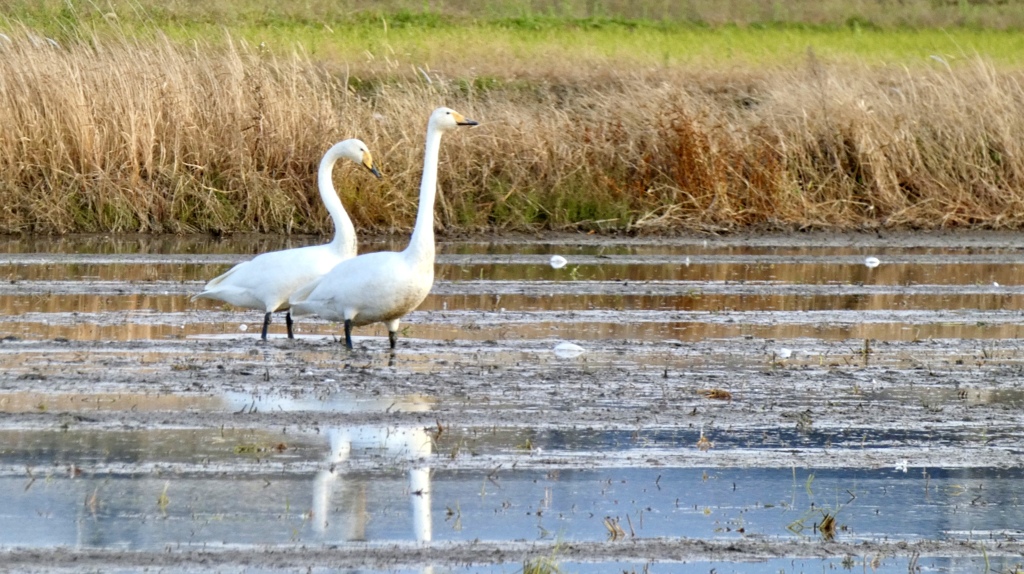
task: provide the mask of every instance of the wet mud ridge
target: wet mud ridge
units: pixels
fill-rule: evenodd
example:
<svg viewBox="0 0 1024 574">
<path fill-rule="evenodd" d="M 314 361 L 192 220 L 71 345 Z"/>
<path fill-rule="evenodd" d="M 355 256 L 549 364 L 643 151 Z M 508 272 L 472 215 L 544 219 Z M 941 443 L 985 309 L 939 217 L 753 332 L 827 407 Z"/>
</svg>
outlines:
<svg viewBox="0 0 1024 574">
<path fill-rule="evenodd" d="M 549 558 L 573 571 L 642 570 L 650 561 L 722 571 L 751 560 L 777 571 L 797 558 L 806 567 L 959 570 L 988 564 L 1008 571 L 1023 560 L 1019 483 L 1024 476 L 1024 348 L 1020 341 L 1024 291 L 1016 272 L 1024 262 L 1024 244 L 1000 235 L 895 237 L 739 237 L 726 239 L 487 241 L 445 244 L 433 295 L 407 321 L 394 355 L 382 329 L 358 329 L 354 353 L 337 342 L 339 327 L 311 317 L 298 322 L 298 339 L 286 340 L 279 317 L 268 342 L 258 342 L 259 313 L 189 299 L 205 280 L 244 256 L 203 252 L 197 245 L 149 252 L 144 242 L 91 246 L 78 253 L 15 252 L 1 257 L 0 336 L 0 491 L 11 503 L 0 519 L 0 558 L 17 570 L 79 569 L 274 570 L 363 567 L 373 570 L 506 570 Z M 567 267 L 551 268 L 550 255 L 565 255 Z"/>
</svg>

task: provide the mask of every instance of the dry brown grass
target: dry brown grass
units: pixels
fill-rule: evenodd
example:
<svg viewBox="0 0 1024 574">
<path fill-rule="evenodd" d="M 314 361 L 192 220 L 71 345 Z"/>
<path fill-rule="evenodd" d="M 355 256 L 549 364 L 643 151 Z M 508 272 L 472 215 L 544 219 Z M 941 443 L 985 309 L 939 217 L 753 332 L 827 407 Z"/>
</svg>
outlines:
<svg viewBox="0 0 1024 574">
<path fill-rule="evenodd" d="M 226 47 L 182 46 L 165 39 L 96 39 L 54 48 L 25 29 L 0 49 L 0 232 L 196 231 L 331 232 L 314 179 L 320 155 L 336 140 L 362 137 L 381 161 L 386 178 L 379 183 L 348 166 L 339 167 L 335 181 L 360 230 L 399 231 L 412 227 L 425 121 L 433 107 L 447 104 L 480 121 L 481 127 L 448 136 L 443 145 L 437 220 L 444 230 L 567 228 L 660 232 L 700 229 L 779 228 L 969 227 L 1020 228 L 1024 222 L 1024 162 L 1019 135 L 1024 132 L 1024 95 L 1019 72 L 997 71 L 980 58 L 951 68 L 937 61 L 913 70 L 832 64 L 812 57 L 787 69 L 722 71 L 679 69 L 622 72 L 615 64 L 585 69 L 561 61 L 512 78 L 501 76 L 501 62 L 481 63 L 472 78 L 451 78 L 396 66 L 325 64 L 300 54 L 277 55 L 232 41 Z"/>
</svg>

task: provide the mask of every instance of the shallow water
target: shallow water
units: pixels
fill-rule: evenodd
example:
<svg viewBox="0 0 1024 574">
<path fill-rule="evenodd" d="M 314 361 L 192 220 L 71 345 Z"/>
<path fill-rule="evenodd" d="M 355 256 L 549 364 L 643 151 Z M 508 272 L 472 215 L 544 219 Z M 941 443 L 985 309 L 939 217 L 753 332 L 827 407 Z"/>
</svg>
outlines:
<svg viewBox="0 0 1024 574">
<path fill-rule="evenodd" d="M 796 550 L 722 556 L 658 554 L 653 564 L 619 551 L 589 560 L 559 558 L 565 572 L 827 571 L 834 570 L 974 572 L 987 567 L 1010 572 L 1021 559 L 998 552 L 1020 539 L 1024 427 L 1017 414 L 1024 403 L 1022 329 L 1024 286 L 1016 283 L 1024 249 L 971 239 L 969 248 L 934 239 L 905 246 L 719 242 L 468 242 L 441 245 L 435 290 L 420 309 L 406 317 L 397 356 L 385 354 L 386 334 L 380 326 L 356 329 L 358 353 L 348 354 L 334 342 L 339 326 L 310 317 L 297 322 L 298 341 L 285 341 L 282 317 L 274 318 L 269 345 L 256 342 L 263 314 L 190 298 L 204 282 L 253 252 L 308 243 L 305 239 L 213 242 L 205 238 L 78 238 L 53 241 L 7 240 L 0 248 L 0 477 L 0 549 L 49 548 L 186 552 L 190 549 L 279 548 L 407 544 L 539 543 L 556 550 L 560 541 L 602 544 L 657 540 L 813 545 Z M 808 558 L 808 548 L 833 540 L 852 545 L 935 541 L 946 544 L 923 556 L 884 552 Z M 440 560 L 444 572 L 514 572 L 523 566 L 506 558 L 468 567 Z M 562 340 L 583 345 L 581 356 L 561 356 L 552 350 Z M 246 568 L 230 561 L 217 567 L 224 571 L 280 571 L 270 563 Z M 410 558 L 382 571 L 420 571 Z M 817 530 L 826 515 L 835 516 L 835 533 Z M 570 260 L 561 270 L 547 263 L 553 253 Z M 878 268 L 863 264 L 868 255 L 882 259 Z"/>
<path fill-rule="evenodd" d="M 459 243 L 441 246 L 434 294 L 404 322 L 409 336 L 445 340 L 457 335 L 480 340 L 558 336 L 568 339 L 621 338 L 696 340 L 729 337 L 909 340 L 935 338 L 1020 338 L 1017 315 L 1024 306 L 1024 286 L 1017 284 L 1017 268 L 1024 260 L 1020 250 L 997 248 L 796 247 L 673 245 L 592 245 Z M 232 249 L 254 250 L 305 244 L 311 240 L 213 242 L 206 238 L 139 239 L 116 241 L 85 238 L 47 243 L 8 240 L 0 260 L 0 302 L 5 332 L 19 337 L 134 340 L 230 333 L 259 328 L 262 315 L 207 301 L 189 301 L 205 281 L 250 256 L 231 253 Z M 337 326 L 314 320 L 302 320 L 298 331 L 316 336 L 337 333 Z M 569 256 L 568 266 L 554 270 L 546 260 L 553 251 Z M 883 263 L 872 269 L 863 264 L 867 253 L 879 256 Z M 279 321 L 271 327 L 274 334 L 283 332 Z M 381 329 L 368 328 L 368 334 L 383 336 Z M 220 317 L 196 315 L 221 310 Z M 986 311 L 984 316 L 953 311 Z M 388 247 L 373 243 L 367 250 Z"/>
<path fill-rule="evenodd" d="M 734 538 L 739 537 L 794 538 L 842 536 L 848 542 L 921 539 L 1006 540 L 1024 535 L 1024 496 L 1018 487 L 1024 473 L 1020 468 L 924 468 L 894 456 L 886 468 L 662 468 L 657 457 L 694 444 L 701 435 L 686 429 L 627 431 L 460 428 L 444 432 L 417 425 L 340 425 L 324 421 L 302 432 L 273 429 L 187 429 L 91 431 L 74 428 L 3 431 L 0 491 L 10 495 L 0 517 L 3 546 L 81 545 L 155 550 L 169 544 L 206 545 L 286 544 L 300 542 L 468 540 L 606 540 L 617 524 L 630 537 Z M 124 395 L 8 395 L 0 398 L 0 408 L 7 412 L 58 410 L 87 417 L 102 410 L 204 410 L 236 414 L 263 411 L 315 411 L 337 419 L 359 411 L 428 412 L 435 406 L 429 397 L 378 397 L 343 394 L 285 398 L 228 393 L 215 397 Z M 830 434 L 787 431 L 770 437 L 759 433 L 715 433 L 716 449 L 766 449 L 823 446 L 842 450 L 844 439 L 872 450 L 929 440 L 912 432 Z M 460 450 L 488 452 L 494 467 L 479 470 L 451 468 L 436 458 Z M 556 461 L 597 456 L 608 466 L 590 469 Z M 827 513 L 835 516 L 838 530 L 830 536 L 814 529 Z M 981 438 L 965 431 L 960 440 L 967 449 Z M 958 440 L 955 431 L 931 446 Z M 990 449 L 999 436 L 984 437 Z M 537 458 L 551 461 L 535 469 Z"/>
<path fill-rule="evenodd" d="M 837 535 L 850 542 L 941 538 L 998 542 L 1021 537 L 1020 472 L 989 469 L 912 471 L 809 471 L 801 469 L 630 469 L 519 471 L 433 471 L 424 463 L 404 471 L 321 470 L 314 473 L 246 472 L 241 477 L 229 472 L 135 477 L 121 474 L 68 478 L 68 472 L 41 476 L 33 483 L 25 476 L 0 478 L 0 490 L 19 493 L 0 514 L 5 545 L 24 546 L 84 545 L 156 550 L 169 545 L 235 545 L 450 540 L 609 540 L 609 522 L 623 528 L 624 538 L 679 537 L 707 539 L 760 538 L 823 538 L 816 528 L 827 513 L 836 516 Z"/>
</svg>

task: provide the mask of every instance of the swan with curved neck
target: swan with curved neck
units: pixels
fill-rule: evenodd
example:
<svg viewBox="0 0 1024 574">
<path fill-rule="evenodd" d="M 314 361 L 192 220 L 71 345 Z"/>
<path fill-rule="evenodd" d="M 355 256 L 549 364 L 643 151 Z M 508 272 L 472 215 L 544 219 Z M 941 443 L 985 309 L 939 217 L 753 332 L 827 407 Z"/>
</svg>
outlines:
<svg viewBox="0 0 1024 574">
<path fill-rule="evenodd" d="M 193 296 L 193 300 L 200 298 L 218 300 L 237 306 L 265 311 L 261 338 L 266 340 L 272 313 L 287 310 L 286 319 L 288 338 L 294 338 L 293 323 L 288 301 L 293 292 L 324 275 L 340 262 L 355 257 L 357 250 L 355 229 L 333 185 L 333 169 L 338 159 L 347 159 L 363 166 L 377 177 L 381 176 L 366 145 L 358 139 L 349 139 L 336 144 L 329 149 L 321 160 L 318 172 L 318 187 L 321 198 L 334 224 L 336 234 L 330 243 L 265 253 L 238 265 L 207 283 L 203 291 Z"/>
<path fill-rule="evenodd" d="M 459 126 L 471 126 L 477 123 L 448 108 L 439 108 L 431 114 L 428 126 L 417 216 L 410 243 L 403 252 L 378 252 L 366 254 L 344 261 L 318 280 L 295 292 L 290 299 L 291 311 L 297 316 L 316 314 L 328 320 L 344 322 L 346 347 L 352 348 L 351 331 L 353 327 L 382 322 L 388 326 L 390 349 L 396 348 L 398 327 L 402 317 L 419 306 L 429 293 L 433 283 L 435 251 L 433 222 L 440 141 L 442 134 Z"/>
</svg>

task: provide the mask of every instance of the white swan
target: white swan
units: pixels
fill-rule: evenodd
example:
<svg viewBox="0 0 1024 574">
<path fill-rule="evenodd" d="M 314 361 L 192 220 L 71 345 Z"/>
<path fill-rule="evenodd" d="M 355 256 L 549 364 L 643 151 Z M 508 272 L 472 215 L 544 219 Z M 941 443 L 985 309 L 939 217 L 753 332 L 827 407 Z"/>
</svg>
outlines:
<svg viewBox="0 0 1024 574">
<path fill-rule="evenodd" d="M 294 291 L 325 274 L 341 261 L 354 257 L 357 251 L 355 229 L 334 188 L 332 177 L 334 165 L 340 159 L 345 158 L 360 164 L 380 179 L 380 174 L 366 145 L 358 139 L 349 139 L 336 144 L 329 149 L 321 160 L 318 173 L 318 185 L 320 196 L 334 223 L 335 235 L 331 243 L 265 253 L 238 265 L 207 283 L 202 292 L 193 296 L 192 300 L 203 298 L 217 300 L 241 307 L 265 311 L 262 339 L 266 340 L 272 312 L 289 310 L 288 298 Z M 294 338 L 291 312 L 286 315 L 288 338 Z"/>
<path fill-rule="evenodd" d="M 343 261 L 321 278 L 295 292 L 289 302 L 295 316 L 316 314 L 326 319 L 344 322 L 346 347 L 352 349 L 351 328 L 383 321 L 388 328 L 390 347 L 394 349 L 397 342 L 397 332 L 401 317 L 419 306 L 429 293 L 433 282 L 435 251 L 433 223 L 439 149 L 442 134 L 458 126 L 476 125 L 477 123 L 448 108 L 439 108 L 431 114 L 428 125 L 418 211 L 413 233 L 408 247 L 402 252 L 374 252 Z"/>
</svg>

